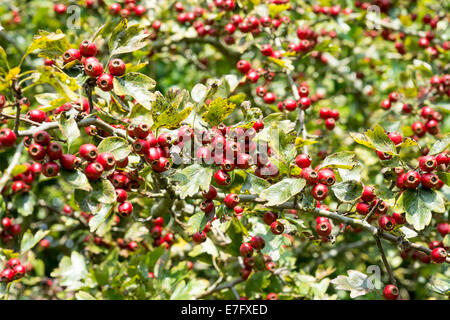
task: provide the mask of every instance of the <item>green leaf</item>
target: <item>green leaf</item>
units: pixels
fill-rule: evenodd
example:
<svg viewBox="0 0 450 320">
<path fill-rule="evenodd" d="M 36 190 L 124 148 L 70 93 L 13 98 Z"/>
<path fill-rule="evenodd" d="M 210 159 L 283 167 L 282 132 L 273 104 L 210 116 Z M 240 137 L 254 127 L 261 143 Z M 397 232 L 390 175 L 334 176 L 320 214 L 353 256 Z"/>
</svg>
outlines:
<svg viewBox="0 0 450 320">
<path fill-rule="evenodd" d="M 244 183 L 241 188 L 241 192 L 245 193 L 247 191 L 253 194 L 259 194 L 261 193 L 265 190 L 270 187 L 270 183 L 267 181 L 252 174 L 248 173 L 244 182 Z"/>
<path fill-rule="evenodd" d="M 92 190 L 92 188 L 85 174 L 78 170 L 69 171 L 61 168 L 60 173 L 60 175 L 64 181 L 74 188 L 88 191 Z"/>
<path fill-rule="evenodd" d="M 435 142 L 431 148 L 428 154 L 431 155 L 435 155 L 442 152 L 448 148 L 450 144 L 450 133 L 448 133 L 444 135 L 442 139 Z"/>
<path fill-rule="evenodd" d="M 322 163 L 323 164 L 319 167 L 322 168 L 326 168 L 324 167 L 332 168 L 351 169 L 358 165 L 358 163 L 354 161 L 355 156 L 355 152 L 346 151 L 342 151 L 344 152 L 340 152 L 332 154 L 326 157 Z"/>
<path fill-rule="evenodd" d="M 111 204 L 116 202 L 116 196 L 115 189 L 111 182 L 109 180 L 105 179 L 101 179 L 91 183 L 93 188 L 93 190 L 90 195 L 90 198 L 93 199 L 98 202 L 104 204 Z"/>
<path fill-rule="evenodd" d="M 450 173 L 448 172 L 438 171 L 437 174 L 438 176 L 445 184 L 450 186 Z"/>
<path fill-rule="evenodd" d="M 267 189 L 262 192 L 260 196 L 262 199 L 267 200 L 266 206 L 272 206 L 279 205 L 289 200 L 293 196 L 297 194 L 302 191 L 306 184 L 305 180 L 300 178 L 298 179 L 291 178 L 287 178 L 273 185 Z"/>
<path fill-rule="evenodd" d="M 94 232 L 99 229 L 102 225 L 108 218 L 112 212 L 113 206 L 112 204 L 102 204 L 100 208 L 99 209 L 89 221 L 90 232 Z"/>
<path fill-rule="evenodd" d="M 39 230 L 33 235 L 30 230 L 27 230 L 24 234 L 21 241 L 20 248 L 20 252 L 22 255 L 31 249 L 43 239 L 50 231 L 51 230 Z"/>
<path fill-rule="evenodd" d="M 97 300 L 94 297 L 87 292 L 83 291 L 80 291 L 75 294 L 75 298 L 78 300 Z"/>
<path fill-rule="evenodd" d="M 180 192 L 180 198 L 183 199 L 192 196 L 200 190 L 208 190 L 213 172 L 214 171 L 210 168 L 203 167 L 198 164 L 194 164 L 185 168 L 175 176 L 174 175 L 173 179 L 180 182 L 175 188 Z"/>
<path fill-rule="evenodd" d="M 352 202 L 356 200 L 361 196 L 363 189 L 362 185 L 357 181 L 351 180 L 347 181 L 346 181 L 333 185 L 331 188 L 335 195 L 340 201 L 345 202 Z"/>
<path fill-rule="evenodd" d="M 187 223 L 188 229 L 186 230 L 188 234 L 193 234 L 200 231 L 204 229 L 208 220 L 204 212 L 203 211 L 199 211 L 190 217 Z"/>
<path fill-rule="evenodd" d="M 36 198 L 34 194 L 35 193 L 29 192 L 27 193 L 14 195 L 13 200 L 13 207 L 17 209 L 18 213 L 24 216 L 27 216 L 31 215 L 36 204 Z"/>
<path fill-rule="evenodd" d="M 365 135 L 358 133 L 349 133 L 353 140 L 358 143 L 364 145 L 375 150 L 390 154 L 391 155 L 397 155 L 396 148 L 393 142 L 389 138 L 382 127 L 377 124 L 372 130 L 370 129 L 365 132 Z"/>
<path fill-rule="evenodd" d="M 130 52 L 136 51 L 146 46 L 148 44 L 145 40 L 151 35 L 145 33 L 144 27 L 138 24 L 127 26 L 127 20 L 123 19 L 116 27 L 113 31 L 109 41 L 109 49 L 111 56 L 117 55 Z"/>
<path fill-rule="evenodd" d="M 445 208 L 444 201 L 436 191 L 422 188 L 419 188 L 415 190 L 405 190 L 399 198 L 395 207 L 395 211 L 401 213 L 406 211 L 406 219 L 408 223 L 412 224 L 417 231 L 423 230 L 426 226 L 430 224 L 432 216 L 432 212 L 443 213 L 445 212 Z"/>
<path fill-rule="evenodd" d="M 25 164 L 18 164 L 20 165 L 16 165 L 11 172 L 10 176 L 14 177 L 15 176 L 25 172 L 29 169 L 28 168 Z"/>
<path fill-rule="evenodd" d="M 72 251 L 71 256 L 64 256 L 61 260 L 57 269 L 54 270 L 51 274 L 52 277 L 56 277 L 60 280 L 59 285 L 66 287 L 67 291 L 72 291 L 77 290 L 84 286 L 83 280 L 88 276 L 88 272 L 84 258 L 82 255 L 75 251 Z"/>
<path fill-rule="evenodd" d="M 25 54 L 22 58 L 21 63 L 22 63 L 26 56 L 35 51 L 40 50 L 38 56 L 51 59 L 54 59 L 62 54 L 71 47 L 65 35 L 59 30 L 55 33 L 50 33 L 46 31 L 40 31 L 34 36 L 31 44 L 28 48 Z"/>
<path fill-rule="evenodd" d="M 229 103 L 227 99 L 223 99 L 219 97 L 212 101 L 209 105 L 205 106 L 207 111 L 202 115 L 202 119 L 206 122 L 212 126 L 216 126 L 223 122 L 234 110 L 236 107 L 236 105 L 232 103 Z"/>
<path fill-rule="evenodd" d="M 174 90 L 170 96 L 171 97 L 165 98 L 161 93 L 157 92 L 155 101 L 153 101 L 152 106 L 153 129 L 157 129 L 161 127 L 165 127 L 169 129 L 175 129 L 179 128 L 183 120 L 185 120 L 190 114 L 193 109 L 193 104 L 187 102 L 189 94 L 186 90 Z"/>
<path fill-rule="evenodd" d="M 376 124 L 372 131 L 370 128 L 367 132 L 366 130 L 366 135 L 371 141 L 377 151 L 380 151 L 393 155 L 397 154 L 394 143 L 390 140 L 388 136 L 380 125 Z"/>
<path fill-rule="evenodd" d="M 350 296 L 352 299 L 366 294 L 375 289 L 373 286 L 368 285 L 373 283 L 368 281 L 368 276 L 356 270 L 347 270 L 348 276 L 341 275 L 332 280 L 331 279 L 331 283 L 335 285 L 337 290 L 341 290 L 350 291 Z"/>
<path fill-rule="evenodd" d="M 80 138 L 80 132 L 76 122 L 73 115 L 68 118 L 63 114 L 61 114 L 58 120 L 58 124 L 63 136 L 63 137 L 67 139 L 68 146 L 68 150 L 70 150 L 70 146 L 79 136 Z"/>
<path fill-rule="evenodd" d="M 270 284 L 270 279 L 269 279 L 271 275 L 269 271 L 265 271 L 263 272 L 253 272 L 250 276 L 245 283 L 245 291 L 246 297 L 250 297 L 260 292 Z"/>
<path fill-rule="evenodd" d="M 141 73 L 135 72 L 130 72 L 121 77 L 114 77 L 114 91 L 118 96 L 124 95 L 128 95 L 133 97 L 136 101 L 147 109 L 151 110 L 152 103 L 156 98 L 154 93 L 150 91 L 156 86 L 156 81 L 145 75 Z"/>
<path fill-rule="evenodd" d="M 131 152 L 131 147 L 127 140 L 124 139 L 120 137 L 108 137 L 101 141 L 99 145 L 98 146 L 98 151 L 99 153 L 108 152 L 112 153 L 116 160 L 121 160 L 126 158 Z"/>
</svg>

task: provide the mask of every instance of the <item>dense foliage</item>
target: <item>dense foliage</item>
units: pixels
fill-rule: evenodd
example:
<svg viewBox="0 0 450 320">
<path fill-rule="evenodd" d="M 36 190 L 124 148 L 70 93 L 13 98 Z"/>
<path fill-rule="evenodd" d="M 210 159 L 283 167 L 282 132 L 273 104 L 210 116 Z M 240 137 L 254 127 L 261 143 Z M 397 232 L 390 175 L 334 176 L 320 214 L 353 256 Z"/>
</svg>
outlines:
<svg viewBox="0 0 450 320">
<path fill-rule="evenodd" d="M 11 0 L 0 3 L 0 191 L 0 297 L 4 299 L 447 299 L 450 293 L 449 247 L 450 155 L 450 78 L 449 3 L 433 0 L 314 1 L 274 0 L 118 0 L 81 0 L 77 1 Z"/>
</svg>

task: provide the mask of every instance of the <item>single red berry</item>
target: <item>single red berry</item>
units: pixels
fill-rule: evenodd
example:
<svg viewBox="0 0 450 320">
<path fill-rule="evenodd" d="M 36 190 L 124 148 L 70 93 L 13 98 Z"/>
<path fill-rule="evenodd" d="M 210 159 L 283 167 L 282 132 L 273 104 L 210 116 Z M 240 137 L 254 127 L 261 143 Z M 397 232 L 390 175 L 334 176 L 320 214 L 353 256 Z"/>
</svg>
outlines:
<svg viewBox="0 0 450 320">
<path fill-rule="evenodd" d="M 240 251 L 241 255 L 245 258 L 248 258 L 252 256 L 253 254 L 253 248 L 251 244 L 249 243 L 243 243 L 240 247 Z"/>
<path fill-rule="evenodd" d="M 316 233 L 322 237 L 326 237 L 331 233 L 332 229 L 332 227 L 329 221 L 322 221 L 316 225 Z"/>
<path fill-rule="evenodd" d="M 356 204 L 356 210 L 359 214 L 363 215 L 367 215 L 370 210 L 370 205 L 369 203 L 361 202 Z"/>
<path fill-rule="evenodd" d="M 265 224 L 270 225 L 277 220 L 278 216 L 277 214 L 271 211 L 266 211 L 263 216 L 263 220 Z"/>
<path fill-rule="evenodd" d="M 437 228 L 438 232 L 440 233 L 442 237 L 446 237 L 445 236 L 450 233 L 450 224 L 443 222 L 445 223 L 440 223 Z"/>
<path fill-rule="evenodd" d="M 117 202 L 122 203 L 126 201 L 127 199 L 127 194 L 126 190 L 119 188 L 115 189 L 115 190 L 117 201 Z"/>
<path fill-rule="evenodd" d="M 38 161 L 44 159 L 44 158 L 46 155 L 46 149 L 41 145 L 36 143 L 31 145 L 30 146 L 28 149 L 28 153 L 32 159 Z"/>
<path fill-rule="evenodd" d="M 118 206 L 118 213 L 123 217 L 127 217 L 131 215 L 133 211 L 133 206 L 130 202 L 126 201 L 122 203 Z"/>
<path fill-rule="evenodd" d="M 397 299 L 399 295 L 399 292 L 398 288 L 394 285 L 390 284 L 386 286 L 385 287 L 383 290 L 383 295 L 386 300 L 395 300 Z"/>
<path fill-rule="evenodd" d="M 336 181 L 335 175 L 333 171 L 330 169 L 327 168 L 319 170 L 318 174 L 319 182 L 325 185 L 329 185 L 327 186 L 333 185 Z"/>
<path fill-rule="evenodd" d="M 263 98 L 265 103 L 270 104 L 274 103 L 276 99 L 276 95 L 275 94 L 271 92 L 267 92 L 264 96 L 264 98 Z"/>
<path fill-rule="evenodd" d="M 100 75 L 97 80 L 97 84 L 100 89 L 107 92 L 112 90 L 114 86 L 113 84 L 113 80 L 114 78 L 111 74 L 105 73 L 104 73 Z"/>
<path fill-rule="evenodd" d="M 314 185 L 318 183 L 319 181 L 319 177 L 316 171 L 309 167 L 308 168 L 304 168 L 301 170 L 300 177 L 306 180 L 307 184 L 310 185 Z"/>
<path fill-rule="evenodd" d="M 419 121 L 415 121 L 411 126 L 412 131 L 413 130 L 416 135 L 420 137 L 424 135 L 426 131 L 425 127 L 423 123 Z"/>
<path fill-rule="evenodd" d="M 230 184 L 231 182 L 231 178 L 228 173 L 223 170 L 217 170 L 214 175 L 214 179 L 217 184 L 221 186 L 226 186 Z"/>
<path fill-rule="evenodd" d="M 72 171 L 73 170 L 81 163 L 81 160 L 79 158 L 72 154 L 62 154 L 60 158 L 60 164 L 62 168 Z"/>
<path fill-rule="evenodd" d="M 81 55 L 85 57 L 90 57 L 95 56 L 95 55 L 97 52 L 97 48 L 95 44 L 92 41 L 88 40 L 83 40 L 80 45 L 79 50 Z"/>
<path fill-rule="evenodd" d="M 245 60 L 239 60 L 236 65 L 236 68 L 242 73 L 246 74 L 251 69 L 251 65 L 249 61 Z"/>
<path fill-rule="evenodd" d="M 284 226 L 279 220 L 275 221 L 270 225 L 271 231 L 273 234 L 278 235 L 283 233 L 284 231 Z"/>
<path fill-rule="evenodd" d="M 253 236 L 250 241 L 251 246 L 256 250 L 258 250 L 258 251 L 264 248 L 265 246 L 265 240 L 260 236 Z"/>
<path fill-rule="evenodd" d="M 239 200 L 240 200 L 238 195 L 236 194 L 229 194 L 225 197 L 224 201 L 225 205 L 230 208 L 233 208 L 239 204 Z"/>
<path fill-rule="evenodd" d="M 416 171 L 408 171 L 405 175 L 403 183 L 404 187 L 408 189 L 415 189 L 419 186 L 420 182 L 420 176 L 418 172 Z"/>
<path fill-rule="evenodd" d="M 52 161 L 48 162 L 47 161 L 44 165 L 43 163 L 42 169 L 43 175 L 47 177 L 51 177 L 56 176 L 59 172 L 59 165 L 56 163 Z"/>
<path fill-rule="evenodd" d="M 63 55 L 63 60 L 65 64 L 69 63 L 73 61 L 80 60 L 81 58 L 81 54 L 79 50 L 77 49 L 68 49 Z"/>
<path fill-rule="evenodd" d="M 436 174 L 432 173 L 425 173 L 421 175 L 420 180 L 421 183 L 424 188 L 429 189 L 435 188 L 437 187 L 439 182 L 439 178 Z"/>
<path fill-rule="evenodd" d="M 8 147 L 9 147 L 13 146 L 16 142 L 17 138 L 15 132 L 8 128 L 2 128 L 0 131 L 0 138 L 1 146 Z"/>
<path fill-rule="evenodd" d="M 335 120 L 333 118 L 329 118 L 325 120 L 325 125 L 326 129 L 331 131 L 332 130 L 335 128 L 336 124 Z"/>
<path fill-rule="evenodd" d="M 98 150 L 96 146 L 92 144 L 84 144 L 80 146 L 79 151 L 80 157 L 81 157 L 89 161 L 93 161 L 97 158 L 98 154 Z"/>
<path fill-rule="evenodd" d="M 383 101 L 382 99 L 381 106 L 382 108 L 387 110 L 388 109 L 392 108 L 391 107 L 391 101 L 388 99 L 384 99 Z"/>
<path fill-rule="evenodd" d="M 320 201 L 326 198 L 328 194 L 328 189 L 326 185 L 319 183 L 314 186 L 312 190 L 312 195 L 316 200 Z"/>
<path fill-rule="evenodd" d="M 20 265 L 21 265 L 21 263 L 19 259 L 17 258 L 12 258 L 7 262 L 9 263 L 7 263 L 9 267 L 13 269 L 15 266 Z"/>
<path fill-rule="evenodd" d="M 119 77 L 125 74 L 126 68 L 126 66 L 123 60 L 118 58 L 114 58 L 116 59 L 113 59 L 109 62 L 108 69 L 111 75 L 113 76 L 117 76 Z"/>
<path fill-rule="evenodd" d="M 440 247 L 433 249 L 431 255 L 432 260 L 436 263 L 442 263 L 446 260 L 447 256 L 447 252 L 444 248 Z"/>
<path fill-rule="evenodd" d="M 14 275 L 14 279 L 18 279 L 23 278 L 26 272 L 26 267 L 20 264 L 18 265 L 16 265 L 13 270 Z"/>
<path fill-rule="evenodd" d="M 95 78 L 99 76 L 103 73 L 103 67 L 102 65 L 97 58 L 96 58 L 92 56 L 87 58 L 84 61 L 84 70 L 86 74 L 90 77 Z"/>
<path fill-rule="evenodd" d="M 0 274 L 0 281 L 5 282 L 9 282 L 13 280 L 14 276 L 14 271 L 10 269 L 4 269 Z"/>
<path fill-rule="evenodd" d="M 214 203 L 212 200 L 206 200 L 200 203 L 200 208 L 203 212 L 208 213 L 212 212 L 214 209 L 215 208 Z"/>
<path fill-rule="evenodd" d="M 199 232 L 197 232 L 193 234 L 192 239 L 194 242 L 198 244 L 203 242 L 206 241 L 207 236 L 205 232 L 203 231 Z"/>
<path fill-rule="evenodd" d="M 392 217 L 387 215 L 384 215 L 380 217 L 379 221 L 379 225 L 383 230 L 387 231 L 391 231 L 395 226 L 395 221 Z"/>
<path fill-rule="evenodd" d="M 374 200 L 376 196 L 375 192 L 375 188 L 372 186 L 365 186 L 363 189 L 362 195 L 361 196 L 361 200 L 365 202 L 370 202 Z"/>
<path fill-rule="evenodd" d="M 393 214 L 393 218 L 394 218 L 396 224 L 401 225 L 406 223 L 406 220 L 405 213 L 398 213 L 394 212 Z"/>
<path fill-rule="evenodd" d="M 306 168 L 310 166 L 311 164 L 312 159 L 311 158 L 308 154 L 300 154 L 296 156 L 295 161 L 298 167 L 299 166 L 301 168 Z"/>
<path fill-rule="evenodd" d="M 113 168 L 115 166 L 116 162 L 114 157 L 113 154 L 112 154 L 108 152 L 104 152 L 104 153 L 99 154 L 96 160 L 103 168 L 105 170 L 109 170 Z"/>
<path fill-rule="evenodd" d="M 88 164 L 85 169 L 84 172 L 86 176 L 89 180 L 96 180 L 100 178 L 104 170 L 101 164 L 97 162 L 92 162 Z"/>
<path fill-rule="evenodd" d="M 394 132 L 390 132 L 387 134 L 389 138 L 396 146 L 402 143 L 403 139 L 400 133 Z"/>
<path fill-rule="evenodd" d="M 44 122 L 46 118 L 46 116 L 45 112 L 39 109 L 32 109 L 34 110 L 30 110 L 27 114 L 27 117 L 32 121 L 40 123 Z"/>
<path fill-rule="evenodd" d="M 55 160 L 60 159 L 63 153 L 63 151 L 61 145 L 58 143 L 53 141 L 53 142 L 48 143 L 46 151 L 48 156 L 51 160 Z"/>
</svg>

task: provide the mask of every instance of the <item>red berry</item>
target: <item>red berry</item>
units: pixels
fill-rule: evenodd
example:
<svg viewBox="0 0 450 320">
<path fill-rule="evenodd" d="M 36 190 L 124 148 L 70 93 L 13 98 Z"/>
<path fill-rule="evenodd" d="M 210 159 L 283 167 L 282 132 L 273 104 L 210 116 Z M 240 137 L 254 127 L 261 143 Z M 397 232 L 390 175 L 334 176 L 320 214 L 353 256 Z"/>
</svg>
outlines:
<svg viewBox="0 0 450 320">
<path fill-rule="evenodd" d="M 305 179 L 308 185 L 314 185 L 318 183 L 319 181 L 319 177 L 316 171 L 311 168 L 307 167 L 309 168 L 303 168 L 300 174 L 301 178 Z"/>
<path fill-rule="evenodd" d="M 123 60 L 118 58 L 116 58 L 111 60 L 108 66 L 108 69 L 111 75 L 114 76 L 119 76 L 119 77 L 125 74 L 126 68 L 126 66 Z"/>
<path fill-rule="evenodd" d="M 398 213 L 394 212 L 393 214 L 393 218 L 394 218 L 396 224 L 401 225 L 406 223 L 406 218 L 404 213 Z"/>
<path fill-rule="evenodd" d="M 367 215 L 370 210 L 370 205 L 369 203 L 361 202 L 356 204 L 356 210 L 359 214 L 363 215 Z"/>
<path fill-rule="evenodd" d="M 205 232 L 203 231 L 199 232 L 197 232 L 193 234 L 192 238 L 194 242 L 198 244 L 203 242 L 206 241 L 207 236 Z"/>
<path fill-rule="evenodd" d="M 226 186 L 230 184 L 231 182 L 231 178 L 228 173 L 223 170 L 217 170 L 214 175 L 214 179 L 217 184 L 222 186 Z"/>
<path fill-rule="evenodd" d="M 329 118 L 330 118 L 330 110 L 326 108 L 321 108 L 319 112 L 319 114 L 320 118 L 325 120 Z"/>
<path fill-rule="evenodd" d="M 253 254 L 253 248 L 251 244 L 249 243 L 243 243 L 240 247 L 240 253 L 244 258 L 248 258 L 252 256 Z"/>
<path fill-rule="evenodd" d="M 384 215 L 380 217 L 379 221 L 379 225 L 383 230 L 390 231 L 394 228 L 395 224 L 395 220 L 391 217 L 387 215 Z"/>
<path fill-rule="evenodd" d="M 398 288 L 394 285 L 390 284 L 386 286 L 385 287 L 383 290 L 383 295 L 386 300 L 395 300 L 397 299 L 399 295 L 399 292 Z"/>
<path fill-rule="evenodd" d="M 402 143 L 403 139 L 400 133 L 394 132 L 390 132 L 387 134 L 389 138 L 396 146 Z"/>
<path fill-rule="evenodd" d="M 334 119 L 333 118 L 329 118 L 325 120 L 325 126 L 327 130 L 333 130 L 335 127 L 336 123 Z"/>
<path fill-rule="evenodd" d="M 9 263 L 7 263 L 9 267 L 13 269 L 15 266 L 20 265 L 21 265 L 21 263 L 19 259 L 17 258 L 12 258 L 7 262 Z"/>
<path fill-rule="evenodd" d="M 319 170 L 318 174 L 319 182 L 325 185 L 327 185 L 329 186 L 334 184 L 336 180 L 334 172 L 330 169 L 327 168 Z"/>
<path fill-rule="evenodd" d="M 420 183 L 420 176 L 418 172 L 414 171 L 408 171 L 405 175 L 403 183 L 404 187 L 408 189 L 416 189 Z"/>
<path fill-rule="evenodd" d="M 59 172 L 59 167 L 57 163 L 51 161 L 49 162 L 45 162 L 47 163 L 43 164 L 42 169 L 43 175 L 47 177 L 51 177 L 56 176 Z"/>
<path fill-rule="evenodd" d="M 298 167 L 299 166 L 301 168 L 305 168 L 310 166 L 311 164 L 312 159 L 311 158 L 308 154 L 300 154 L 296 156 L 295 161 Z"/>
<path fill-rule="evenodd" d="M 381 106 L 382 108 L 387 110 L 388 109 L 392 108 L 391 107 L 391 101 L 388 99 L 384 99 L 383 101 L 382 99 Z"/>
<path fill-rule="evenodd" d="M 332 231 L 332 227 L 329 221 L 322 221 L 316 225 L 316 230 L 317 234 L 323 237 L 327 237 L 331 232 Z"/>
<path fill-rule="evenodd" d="M 212 200 L 206 200 L 202 202 L 201 201 L 200 208 L 203 212 L 208 213 L 212 212 L 214 209 L 215 208 L 214 203 Z"/>
<path fill-rule="evenodd" d="M 443 248 L 442 247 L 438 247 L 438 248 L 433 249 L 431 255 L 432 260 L 436 263 L 443 263 L 446 259 L 447 255 L 447 251 Z"/>
<path fill-rule="evenodd" d="M 116 162 L 114 157 L 113 154 L 112 154 L 108 152 L 104 152 L 104 153 L 99 154 L 96 160 L 103 168 L 105 170 L 109 170 L 113 168 L 115 166 Z"/>
<path fill-rule="evenodd" d="M 47 146 L 46 152 L 47 152 L 48 157 L 52 160 L 56 160 L 61 158 L 63 150 L 60 144 L 56 142 L 50 142 Z"/>
<path fill-rule="evenodd" d="M 435 188 L 437 187 L 439 182 L 439 178 L 436 174 L 432 173 L 424 173 L 426 174 L 422 174 L 420 178 L 420 181 L 423 187 L 429 189 Z"/>
<path fill-rule="evenodd" d="M 362 201 L 366 202 L 370 202 L 374 200 L 376 196 L 375 192 L 375 188 L 372 186 L 365 186 L 362 193 L 361 198 Z"/>
<path fill-rule="evenodd" d="M 89 161 L 93 161 L 97 158 L 98 154 L 98 150 L 96 146 L 92 144 L 84 144 L 80 146 L 79 151 L 80 156 L 85 159 Z"/>
<path fill-rule="evenodd" d="M 449 232 L 450 234 L 450 225 L 447 223 L 440 223 L 437 228 L 438 232 L 440 233 L 442 237 L 445 237 Z"/>
<path fill-rule="evenodd" d="M 328 194 L 328 189 L 326 185 L 320 183 L 316 185 L 315 185 L 312 190 L 312 195 L 316 200 L 320 201 L 326 198 Z"/>
<path fill-rule="evenodd" d="M 99 62 L 97 58 L 93 57 L 89 57 L 84 61 L 84 65 L 85 67 L 84 69 L 87 76 L 95 78 L 99 76 L 103 73 L 103 67 L 101 63 Z"/>
<path fill-rule="evenodd" d="M 278 235 L 283 233 L 284 231 L 284 226 L 279 220 L 275 221 L 270 225 L 271 231 L 273 234 Z"/>
<path fill-rule="evenodd" d="M 39 109 L 32 109 L 34 110 L 30 110 L 27 114 L 28 118 L 32 121 L 40 123 L 44 122 L 46 118 L 46 116 L 45 112 Z"/>
<path fill-rule="evenodd" d="M 61 167 L 67 170 L 73 171 L 80 163 L 81 162 L 79 158 L 72 154 L 62 154 L 60 158 L 60 163 Z"/>
<path fill-rule="evenodd" d="M 85 171 L 84 169 L 85 174 L 89 180 L 96 180 L 100 178 L 104 170 L 101 164 L 97 162 L 91 162 L 86 166 Z"/>
<path fill-rule="evenodd" d="M 80 60 L 81 58 L 81 54 L 79 50 L 77 49 L 68 49 L 63 55 L 63 60 L 65 64 L 69 63 L 76 60 Z"/>
<path fill-rule="evenodd" d="M 245 60 L 239 60 L 236 65 L 236 67 L 240 72 L 245 74 L 251 69 L 251 65 L 249 61 Z"/>
<path fill-rule="evenodd" d="M 240 200 L 238 195 L 236 194 L 229 194 L 225 197 L 224 201 L 225 205 L 230 208 L 233 208 L 239 204 L 239 200 Z"/>
<path fill-rule="evenodd" d="M 253 236 L 250 241 L 251 246 L 256 250 L 258 250 L 258 251 L 264 248 L 265 246 L 265 240 L 260 236 Z"/>
<path fill-rule="evenodd" d="M 270 225 L 277 220 L 278 216 L 276 213 L 269 211 L 267 211 L 263 216 L 263 220 L 265 224 Z"/>
<path fill-rule="evenodd" d="M 9 282 L 13 280 L 14 276 L 14 271 L 10 269 L 4 269 L 0 274 L 0 281 L 5 282 Z"/>
<path fill-rule="evenodd" d="M 15 132 L 8 128 L 2 128 L 0 131 L 0 139 L 1 145 L 5 147 L 9 147 L 13 146 L 16 142 L 17 138 Z"/>
<path fill-rule="evenodd" d="M 81 55 L 85 57 L 90 57 L 95 56 L 96 52 L 97 54 L 97 49 L 95 44 L 91 41 L 87 40 L 85 40 L 81 42 L 79 50 Z"/>
<path fill-rule="evenodd" d="M 100 75 L 97 80 L 97 86 L 102 90 L 107 92 L 112 90 L 114 86 L 113 83 L 113 81 L 114 77 L 110 74 L 104 73 Z"/>
<path fill-rule="evenodd" d="M 122 203 L 118 206 L 118 213 L 123 217 L 127 217 L 132 214 L 133 210 L 133 206 L 130 202 L 126 201 Z"/>
</svg>

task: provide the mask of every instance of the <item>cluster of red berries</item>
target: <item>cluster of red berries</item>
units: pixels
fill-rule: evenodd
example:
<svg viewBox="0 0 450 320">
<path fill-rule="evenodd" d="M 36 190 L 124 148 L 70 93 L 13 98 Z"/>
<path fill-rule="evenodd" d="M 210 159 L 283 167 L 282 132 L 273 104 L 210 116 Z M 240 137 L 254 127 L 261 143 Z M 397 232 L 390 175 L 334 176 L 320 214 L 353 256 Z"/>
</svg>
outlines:
<svg viewBox="0 0 450 320">
<path fill-rule="evenodd" d="M 116 2 L 111 4 L 109 7 L 109 11 L 111 15 L 119 15 L 123 18 L 127 18 L 131 16 L 131 14 L 133 14 L 138 17 L 142 17 L 146 12 L 147 10 L 145 6 L 140 4 L 141 5 L 136 5 L 136 0 L 125 0 L 124 2 L 124 6 L 122 7 L 120 3 Z"/>
<path fill-rule="evenodd" d="M 13 182 L 11 186 L 11 190 L 13 194 L 20 193 L 24 193 L 30 191 L 30 186 L 33 182 L 40 174 L 42 170 L 42 165 L 38 162 L 31 163 L 27 163 L 23 164 L 26 168 L 23 172 L 16 175 L 12 178 Z"/>
<path fill-rule="evenodd" d="M 243 258 L 243 263 L 244 267 L 240 271 L 241 275 L 244 279 L 248 278 L 253 270 L 258 271 L 264 271 L 266 270 L 272 272 L 275 270 L 276 266 L 271 257 L 267 255 L 261 253 L 261 251 L 265 246 L 265 240 L 260 236 L 253 236 L 249 242 L 245 242 L 241 245 L 239 249 L 240 253 Z M 254 256 L 254 250 L 262 259 L 263 265 L 259 266 L 257 256 Z"/>
<path fill-rule="evenodd" d="M 8 243 L 15 238 L 13 237 L 16 236 L 20 234 L 22 229 L 20 224 L 13 224 L 11 219 L 8 217 L 4 217 L 1 222 L 2 230 L 0 233 L 0 238 L 3 240 L 1 241 L 5 244 L 9 244 Z"/>
<path fill-rule="evenodd" d="M 430 189 L 440 189 L 445 183 L 439 178 L 435 172 L 438 170 L 447 171 L 450 163 L 450 156 L 446 153 L 441 153 L 435 156 L 431 155 L 423 156 L 419 158 L 419 170 L 412 170 L 405 172 L 401 167 L 394 171 L 397 174 L 396 185 L 400 190 L 409 189 L 416 189 L 420 184 L 423 188 Z"/>
<path fill-rule="evenodd" d="M 133 144 L 133 149 L 135 153 L 144 156 L 145 160 L 151 165 L 153 170 L 157 172 L 163 172 L 169 169 L 171 165 L 169 160 L 170 156 L 170 148 L 174 142 L 172 136 L 166 133 L 162 133 L 156 138 L 147 124 L 143 123 L 138 125 L 128 124 L 127 131 L 129 136 L 136 139 Z M 181 132 L 182 128 L 179 129 Z"/>
<path fill-rule="evenodd" d="M 117 241 L 119 248 L 128 250 L 133 252 L 137 250 L 139 248 L 139 244 L 135 241 L 130 241 L 128 242 L 121 238 L 120 237 Z"/>
<path fill-rule="evenodd" d="M 64 53 L 62 57 L 65 64 L 75 61 L 80 61 L 84 66 L 84 71 L 86 75 L 93 79 L 97 79 L 96 83 L 98 87 L 104 91 L 111 91 L 114 86 L 113 82 L 114 76 L 119 77 L 125 74 L 126 66 L 122 59 L 116 58 L 110 60 L 108 67 L 109 73 L 105 73 L 103 66 L 95 56 L 97 52 L 97 47 L 91 40 L 83 40 L 80 45 L 79 49 L 69 49 Z"/>
<path fill-rule="evenodd" d="M 307 185 L 312 186 L 311 193 L 314 198 L 318 201 L 323 201 L 327 197 L 328 193 L 328 186 L 333 185 L 336 181 L 335 174 L 331 168 L 326 168 L 320 169 L 320 164 L 313 169 L 311 166 L 312 158 L 307 154 L 298 154 L 295 159 L 295 163 L 301 170 L 300 174 L 296 176 L 306 180 Z"/>
<path fill-rule="evenodd" d="M 352 9 L 350 8 L 344 8 L 342 9 L 340 5 L 335 5 L 330 7 L 326 6 L 320 6 L 316 4 L 312 4 L 312 9 L 315 14 L 321 14 L 325 15 L 338 16 L 339 14 L 343 14 L 347 15 L 352 13 Z"/>
<path fill-rule="evenodd" d="M 14 280 L 20 279 L 24 277 L 26 272 L 26 267 L 22 265 L 20 260 L 17 258 L 11 258 L 7 263 L 7 267 L 0 272 L 0 281 L 5 282 L 10 282 Z"/>
<path fill-rule="evenodd" d="M 321 108 L 319 112 L 319 115 L 321 119 L 325 120 L 324 122 L 326 129 L 330 131 L 334 129 L 336 125 L 336 121 L 339 120 L 340 115 L 338 110 L 335 109 Z"/>
<path fill-rule="evenodd" d="M 430 83 L 432 87 L 437 94 L 442 95 L 446 94 L 449 98 L 450 96 L 450 74 L 445 74 L 440 77 L 436 75 L 430 78 Z"/>
<path fill-rule="evenodd" d="M 163 217 L 160 216 L 152 220 L 153 227 L 151 228 L 150 233 L 153 238 L 154 238 L 154 246 L 158 246 L 165 245 L 166 248 L 169 248 L 174 242 L 174 235 L 172 232 L 168 232 L 163 235 L 163 231 L 164 221 Z"/>
</svg>

